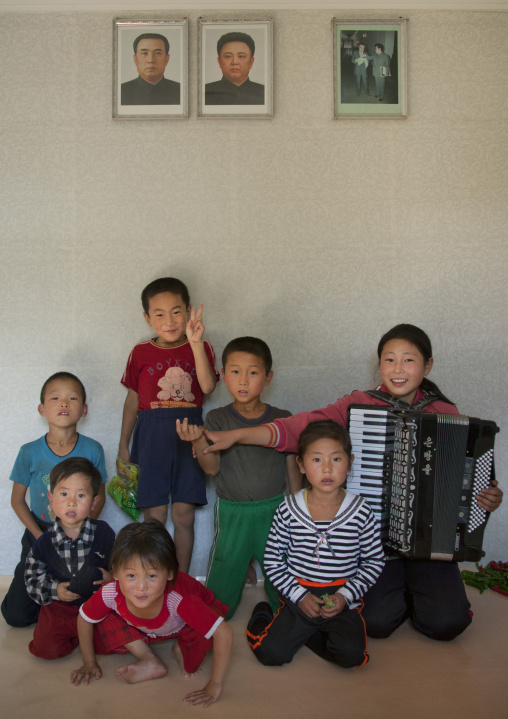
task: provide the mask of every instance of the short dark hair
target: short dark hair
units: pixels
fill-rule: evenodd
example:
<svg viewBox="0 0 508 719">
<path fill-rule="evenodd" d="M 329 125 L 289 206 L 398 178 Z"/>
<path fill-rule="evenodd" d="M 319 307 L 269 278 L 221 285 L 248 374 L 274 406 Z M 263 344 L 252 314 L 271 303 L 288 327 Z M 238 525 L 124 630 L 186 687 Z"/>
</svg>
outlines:
<svg viewBox="0 0 508 719">
<path fill-rule="evenodd" d="M 144 33 L 139 36 L 134 40 L 133 44 L 134 54 L 136 54 L 138 45 L 141 40 L 146 39 L 159 39 L 164 42 L 165 50 L 166 54 L 169 54 L 170 45 L 168 39 L 163 35 L 155 33 Z"/>
<path fill-rule="evenodd" d="M 242 42 L 246 44 L 249 48 L 251 52 L 251 57 L 253 57 L 255 52 L 255 44 L 253 38 L 249 35 L 245 33 L 241 32 L 230 32 L 225 34 L 220 37 L 217 43 L 217 53 L 219 57 L 223 46 L 228 43 L 233 42 Z"/>
<path fill-rule="evenodd" d="M 98 494 L 102 481 L 102 477 L 99 471 L 90 460 L 82 457 L 68 458 L 55 465 L 50 472 L 50 491 L 54 492 L 55 487 L 61 482 L 67 479 L 74 474 L 82 474 L 89 479 L 94 498 Z"/>
<path fill-rule="evenodd" d="M 351 464 L 352 450 L 351 440 L 349 433 L 345 427 L 331 420 L 319 420 L 309 423 L 300 435 L 298 442 L 298 447 L 297 454 L 301 461 L 309 446 L 316 441 L 327 438 L 333 439 L 340 443 L 348 456 Z"/>
<path fill-rule="evenodd" d="M 232 340 L 227 344 L 222 353 L 222 368 L 225 369 L 228 356 L 235 352 L 243 352 L 254 355 L 262 360 L 267 374 L 271 371 L 272 365 L 272 357 L 271 352 L 266 342 L 258 338 L 249 336 L 244 336 Z"/>
<path fill-rule="evenodd" d="M 185 284 L 178 279 L 170 277 L 164 277 L 153 281 L 144 288 L 141 295 L 141 300 L 144 312 L 148 315 L 149 307 L 149 300 L 156 295 L 161 293 L 166 292 L 181 296 L 186 308 L 190 306 L 190 298 L 188 290 Z"/>
<path fill-rule="evenodd" d="M 379 43 L 378 42 L 375 46 L 375 47 L 379 47 L 380 48 L 382 52 L 384 52 L 384 48 L 383 44 Z"/>
<path fill-rule="evenodd" d="M 117 535 L 110 557 L 110 566 L 114 569 L 118 569 L 124 566 L 133 558 L 138 558 L 144 566 L 150 565 L 166 569 L 176 578 L 179 568 L 174 541 L 164 525 L 155 519 L 141 523 L 133 522 L 124 526 Z"/>
<path fill-rule="evenodd" d="M 86 402 L 86 391 L 84 386 L 80 379 L 75 375 L 69 372 L 63 371 L 54 374 L 49 377 L 44 383 L 41 390 L 40 397 L 40 401 L 43 405 L 45 400 L 45 395 L 48 385 L 52 382 L 58 380 L 71 380 L 75 382 L 79 386 L 81 391 L 83 404 L 87 403 Z"/>
</svg>

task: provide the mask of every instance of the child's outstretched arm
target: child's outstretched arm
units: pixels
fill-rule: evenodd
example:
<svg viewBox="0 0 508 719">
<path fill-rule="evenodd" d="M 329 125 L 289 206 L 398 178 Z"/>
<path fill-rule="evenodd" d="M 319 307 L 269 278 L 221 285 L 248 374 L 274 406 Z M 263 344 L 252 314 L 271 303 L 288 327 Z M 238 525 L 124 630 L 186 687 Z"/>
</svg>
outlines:
<svg viewBox="0 0 508 719">
<path fill-rule="evenodd" d="M 501 504 L 503 497 L 503 492 L 498 486 L 497 480 L 492 480 L 490 488 L 482 490 L 476 497 L 478 503 L 481 508 L 489 512 L 495 511 Z"/>
<path fill-rule="evenodd" d="M 70 678 L 71 684 L 78 686 L 83 679 L 83 685 L 88 685 L 91 678 L 100 679 L 102 675 L 101 667 L 97 664 L 93 641 L 93 624 L 84 620 L 82 616 L 78 614 L 77 622 L 78 634 L 83 663 L 83 666 L 78 669 L 71 672 Z"/>
<path fill-rule="evenodd" d="M 203 338 L 204 331 L 205 329 L 202 316 L 203 304 L 201 304 L 197 311 L 192 306 L 190 318 L 186 327 L 186 335 L 193 353 L 196 369 L 196 376 L 203 394 L 207 395 L 214 391 L 217 382 L 215 374 L 206 354 Z"/>
<path fill-rule="evenodd" d="M 272 435 L 270 431 L 266 426 L 261 425 L 257 427 L 245 428 L 227 431 L 211 431 L 204 429 L 204 436 L 214 444 L 203 450 L 203 454 L 207 454 L 220 451 L 227 449 L 236 443 L 248 445 L 265 446 L 270 442 Z"/>
<path fill-rule="evenodd" d="M 195 425 L 189 424 L 186 417 L 181 423 L 179 419 L 176 420 L 176 430 L 180 440 L 192 442 L 193 449 L 201 467 L 206 475 L 211 476 L 216 476 L 220 468 L 220 454 L 216 453 L 214 454 L 204 455 L 203 450 L 209 446 L 203 432 L 203 427 Z"/>
<path fill-rule="evenodd" d="M 222 692 L 224 680 L 229 662 L 230 658 L 233 641 L 233 632 L 230 626 L 224 620 L 216 630 L 213 636 L 213 649 L 214 655 L 212 672 L 209 680 L 206 686 L 202 690 L 190 693 L 184 697 L 184 701 L 192 705 L 197 705 L 202 704 L 204 709 L 218 700 Z"/>
</svg>

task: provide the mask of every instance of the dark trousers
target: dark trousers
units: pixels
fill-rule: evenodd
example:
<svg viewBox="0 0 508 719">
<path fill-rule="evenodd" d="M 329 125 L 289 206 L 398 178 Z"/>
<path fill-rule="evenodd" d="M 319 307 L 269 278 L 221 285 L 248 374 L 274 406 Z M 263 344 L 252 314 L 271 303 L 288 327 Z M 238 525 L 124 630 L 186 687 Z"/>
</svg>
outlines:
<svg viewBox="0 0 508 719">
<path fill-rule="evenodd" d="M 37 622 L 40 609 L 40 605 L 33 601 L 27 593 L 24 578 L 26 559 L 29 552 L 35 541 L 35 537 L 26 529 L 21 540 L 22 548 L 20 560 L 15 569 L 13 580 L 5 597 L 1 605 L 1 612 L 8 625 L 15 627 L 21 627 L 28 626 Z M 32 516 L 38 525 L 43 531 L 52 525 L 42 522 L 32 511 Z"/>
<path fill-rule="evenodd" d="M 360 666 L 368 661 L 365 628 L 360 609 L 351 609 L 345 608 L 343 612 L 330 619 L 317 618 L 313 619 L 304 614 L 293 602 L 286 601 L 271 623 L 264 627 L 258 625 L 257 621 L 247 635 L 248 641 L 258 660 L 264 665 L 277 666 L 291 662 L 297 651 L 304 645 L 323 658 L 345 668 Z"/>
<path fill-rule="evenodd" d="M 363 614 L 368 636 L 375 638 L 386 638 L 410 616 L 416 629 L 431 638 L 439 640 L 452 640 L 471 623 L 470 603 L 467 598 L 458 566 L 452 562 L 421 560 L 408 560 L 399 557 L 388 561 L 376 583 L 365 595 Z"/>
</svg>

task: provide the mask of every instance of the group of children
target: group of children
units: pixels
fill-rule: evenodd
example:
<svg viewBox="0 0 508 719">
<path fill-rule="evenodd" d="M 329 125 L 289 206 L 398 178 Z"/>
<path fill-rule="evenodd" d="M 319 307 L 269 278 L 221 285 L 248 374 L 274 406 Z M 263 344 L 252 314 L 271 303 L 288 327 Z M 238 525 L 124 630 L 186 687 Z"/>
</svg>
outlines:
<svg viewBox="0 0 508 719">
<path fill-rule="evenodd" d="M 287 664 L 302 645 L 343 667 L 360 666 L 367 661 L 366 636 L 387 637 L 410 615 L 416 629 L 435 639 L 453 639 L 471 623 L 471 612 L 456 563 L 407 560 L 384 551 L 369 503 L 344 488 L 353 458 L 346 426 L 349 404 L 390 405 L 456 415 L 458 410 L 427 377 L 432 367 L 432 348 L 426 333 L 412 325 L 398 325 L 384 335 L 377 347 L 382 384 L 372 392 L 354 392 L 323 409 L 294 415 L 264 403 L 260 395 L 273 378 L 271 351 L 264 341 L 254 337 L 235 338 L 223 349 L 221 374 L 233 402 L 202 417 L 202 403 L 219 379 L 212 346 L 204 340 L 203 305 L 192 309 L 186 286 L 175 278 L 160 278 L 146 287 L 142 294 L 144 317 L 157 336 L 133 347 L 121 382 L 127 387 L 118 456 L 140 466 L 138 505 L 144 512 L 144 522 L 125 525 L 116 538 L 108 525 L 97 518 L 104 504 L 105 462 L 101 445 L 77 432 L 77 423 L 87 412 L 85 388 L 78 378 L 64 371 L 51 376 L 43 385 L 39 412 L 48 422 L 48 434 L 20 448 L 12 473 L 12 507 L 25 526 L 21 558 L 0 610 L 11 626 L 37 624 L 29 649 L 36 656 L 48 659 L 69 655 L 79 642 L 84 664 L 70 675 L 74 685 L 102 675 L 95 655 L 129 651 L 137 661 L 117 669 L 118 678 L 131 684 L 166 675 L 167 669 L 148 644 L 175 637 L 174 653 L 184 675 L 196 672 L 213 642 L 214 658 L 211 676 L 205 687 L 184 697 L 189 703 L 207 706 L 220 697 L 231 651 L 232 632 L 227 622 L 237 609 L 252 559 L 259 561 L 269 602 L 256 604 L 246 634 L 257 660 L 268 665 Z M 205 587 L 188 575 L 194 540 L 194 507 L 206 504 L 205 475 L 215 477 L 217 498 L 214 513 L 214 532 Z M 477 496 L 478 505 L 493 512 L 503 499 L 495 481 Z M 165 528 L 170 495 L 175 542 Z"/>
</svg>

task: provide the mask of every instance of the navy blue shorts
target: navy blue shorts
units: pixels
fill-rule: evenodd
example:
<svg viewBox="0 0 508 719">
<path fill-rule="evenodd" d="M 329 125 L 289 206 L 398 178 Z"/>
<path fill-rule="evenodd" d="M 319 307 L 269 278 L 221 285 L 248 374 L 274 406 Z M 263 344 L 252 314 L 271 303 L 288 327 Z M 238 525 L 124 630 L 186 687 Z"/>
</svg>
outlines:
<svg viewBox="0 0 508 719">
<path fill-rule="evenodd" d="M 192 443 L 180 440 L 176 432 L 176 419 L 182 420 L 187 417 L 190 423 L 202 425 L 202 407 L 193 407 L 189 408 L 160 408 L 143 410 L 139 412 L 134 430 L 131 451 L 131 461 L 141 466 L 138 486 L 137 505 L 140 508 L 168 505 L 170 493 L 172 503 L 177 502 L 200 505 L 207 505 L 205 476 L 197 460 L 192 457 Z"/>
</svg>

